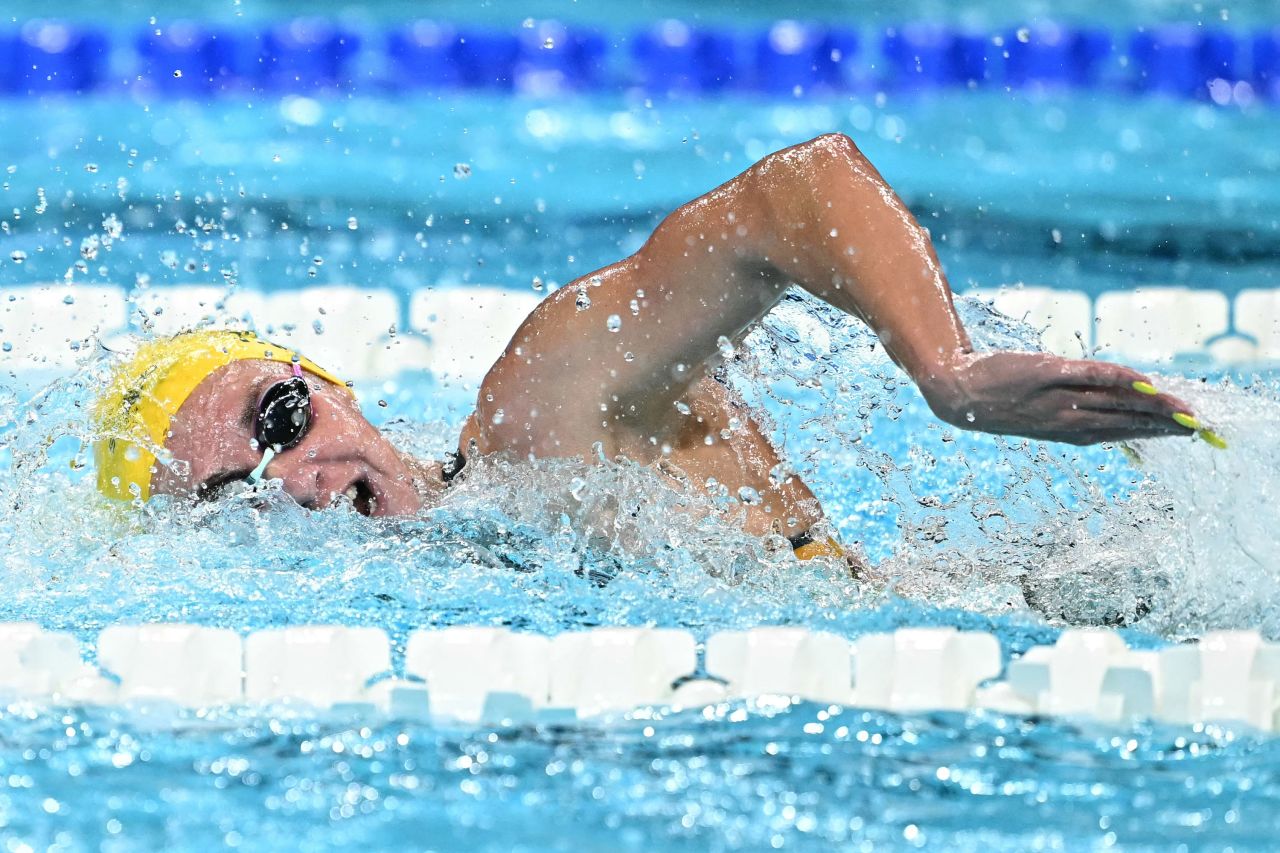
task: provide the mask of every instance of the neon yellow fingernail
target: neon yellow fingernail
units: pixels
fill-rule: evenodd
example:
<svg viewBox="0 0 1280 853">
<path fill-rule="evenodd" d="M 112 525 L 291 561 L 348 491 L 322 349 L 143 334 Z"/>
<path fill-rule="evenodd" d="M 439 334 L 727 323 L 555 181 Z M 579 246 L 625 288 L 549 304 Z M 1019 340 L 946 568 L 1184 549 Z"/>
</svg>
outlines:
<svg viewBox="0 0 1280 853">
<path fill-rule="evenodd" d="M 1221 437 L 1211 430 L 1207 429 L 1202 429 L 1197 432 L 1197 436 L 1211 446 L 1217 449 L 1223 450 L 1227 450 L 1227 443 Z"/>
<path fill-rule="evenodd" d="M 1198 420 L 1194 417 L 1186 413 L 1179 412 L 1172 414 L 1172 419 L 1180 425 L 1189 429 L 1196 430 L 1200 430 L 1201 426 Z"/>
<path fill-rule="evenodd" d="M 1132 388 L 1138 392 L 1147 395 L 1156 395 L 1159 393 L 1153 385 L 1144 381 L 1136 381 L 1132 383 Z"/>
</svg>

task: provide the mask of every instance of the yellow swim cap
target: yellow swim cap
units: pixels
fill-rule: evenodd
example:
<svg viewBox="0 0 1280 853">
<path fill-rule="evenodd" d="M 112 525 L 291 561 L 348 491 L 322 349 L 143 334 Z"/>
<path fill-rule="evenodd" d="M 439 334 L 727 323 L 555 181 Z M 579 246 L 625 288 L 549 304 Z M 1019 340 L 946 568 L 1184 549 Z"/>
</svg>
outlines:
<svg viewBox="0 0 1280 853">
<path fill-rule="evenodd" d="M 94 452 L 99 490 L 108 497 L 122 500 L 149 499 L 156 451 L 165 445 L 172 418 L 199 384 L 217 369 L 234 361 L 256 359 L 298 364 L 308 372 L 345 389 L 345 382 L 294 351 L 260 339 L 252 332 L 228 330 L 200 330 L 144 342 L 130 359 L 114 367 L 106 388 L 93 406 L 92 419 L 95 430 Z"/>
</svg>

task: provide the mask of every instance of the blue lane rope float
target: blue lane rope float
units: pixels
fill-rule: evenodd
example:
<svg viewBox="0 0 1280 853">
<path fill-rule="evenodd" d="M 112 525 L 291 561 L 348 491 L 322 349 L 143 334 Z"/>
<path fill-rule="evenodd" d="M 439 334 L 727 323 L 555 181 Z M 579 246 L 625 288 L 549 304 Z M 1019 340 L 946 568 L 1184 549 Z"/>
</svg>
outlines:
<svg viewBox="0 0 1280 853">
<path fill-rule="evenodd" d="M 1251 32 L 1173 23 L 1120 32 L 1046 22 L 991 31 L 976 31 L 937 23 L 911 22 L 881 30 L 785 21 L 754 29 L 715 27 L 668 20 L 634 32 L 613 33 L 551 21 L 532 22 L 513 31 L 417 20 L 387 29 L 353 27 L 336 20 L 308 16 L 249 28 L 180 21 L 140 32 L 102 29 L 70 22 L 32 21 L 0 31 L 0 95 L 20 96 L 99 91 L 195 97 L 219 93 L 489 89 L 534 92 L 643 90 L 655 94 L 711 94 L 732 91 L 791 97 L 817 92 L 915 91 L 954 87 L 1028 89 L 1106 88 L 1130 93 L 1209 99 L 1223 103 L 1246 98 L 1280 101 L 1280 27 Z"/>
</svg>

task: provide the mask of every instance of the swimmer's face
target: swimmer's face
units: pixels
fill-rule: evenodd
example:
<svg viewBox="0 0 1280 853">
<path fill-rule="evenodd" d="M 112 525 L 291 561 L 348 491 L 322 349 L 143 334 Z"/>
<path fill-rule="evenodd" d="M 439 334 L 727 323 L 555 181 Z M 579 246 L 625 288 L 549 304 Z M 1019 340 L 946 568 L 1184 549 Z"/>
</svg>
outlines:
<svg viewBox="0 0 1280 853">
<path fill-rule="evenodd" d="M 363 415 L 350 393 L 310 374 L 303 374 L 311 391 L 312 415 L 310 425 L 299 443 L 275 455 L 266 469 L 265 479 L 282 479 L 286 491 L 304 508 L 326 509 L 345 497 L 364 515 L 379 516 L 415 514 L 442 486 L 438 470 L 402 456 Z M 290 365 L 262 360 L 241 360 L 222 367 L 203 380 L 172 419 L 166 448 L 175 460 L 187 460 L 190 469 L 181 476 L 168 467 L 158 465 L 152 488 L 154 493 L 210 498 L 227 485 L 245 480 L 264 455 L 253 443 L 257 407 L 266 388 L 293 375 Z"/>
</svg>

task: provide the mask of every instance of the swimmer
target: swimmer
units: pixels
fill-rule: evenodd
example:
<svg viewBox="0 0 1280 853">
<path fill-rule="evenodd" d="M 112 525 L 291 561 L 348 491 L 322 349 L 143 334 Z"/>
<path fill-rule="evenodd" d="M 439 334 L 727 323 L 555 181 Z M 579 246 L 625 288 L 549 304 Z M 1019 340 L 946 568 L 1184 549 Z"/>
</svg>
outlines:
<svg viewBox="0 0 1280 853">
<path fill-rule="evenodd" d="M 928 234 L 847 135 L 829 134 L 769 155 L 732 180 L 672 212 L 635 254 L 580 278 L 549 295 L 525 320 L 481 384 L 475 411 L 465 420 L 455 453 L 442 463 L 407 458 L 364 418 L 352 393 L 336 376 L 292 352 L 245 333 L 200 331 L 145 343 L 95 406 L 99 489 L 111 497 L 132 499 L 164 494 L 204 498 L 237 481 L 275 479 L 302 506 L 319 510 L 347 497 L 359 512 L 372 516 L 412 515 L 435 504 L 478 456 L 596 458 L 597 452 L 651 466 L 696 490 L 709 481 L 756 490 L 760 500 L 744 507 L 747 532 L 786 536 L 801 558 L 842 552 L 821 526 L 823 509 L 798 476 L 776 484 L 769 475 L 781 460 L 752 413 L 716 375 L 722 338 L 737 345 L 793 285 L 864 321 L 920 390 L 935 416 L 958 428 L 1077 444 L 1193 434 L 1198 425 L 1186 403 L 1152 388 L 1148 377 L 1123 365 L 1024 352 L 974 352 Z M 160 465 L 154 451 L 188 464 Z"/>
</svg>

